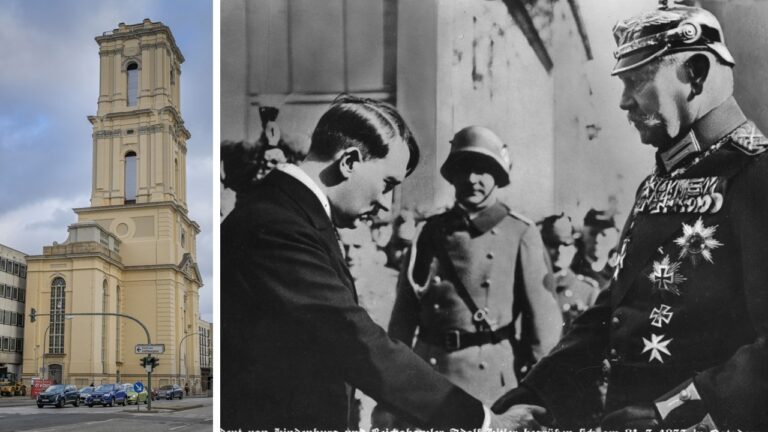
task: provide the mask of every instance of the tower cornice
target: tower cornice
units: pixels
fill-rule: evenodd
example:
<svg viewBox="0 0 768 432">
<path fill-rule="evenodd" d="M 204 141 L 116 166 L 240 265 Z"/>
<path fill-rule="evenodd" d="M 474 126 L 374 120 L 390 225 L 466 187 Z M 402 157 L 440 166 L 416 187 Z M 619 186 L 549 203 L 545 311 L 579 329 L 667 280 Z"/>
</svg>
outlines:
<svg viewBox="0 0 768 432">
<path fill-rule="evenodd" d="M 169 28 L 161 22 L 154 22 L 145 18 L 141 24 L 127 25 L 123 23 L 119 24 L 117 29 L 105 32 L 102 35 L 95 38 L 96 42 L 100 45 L 105 42 L 111 41 L 115 41 L 132 37 L 146 36 L 156 34 L 164 34 L 168 39 L 171 49 L 178 59 L 179 63 L 183 63 L 185 59 L 178 47 L 172 34 Z"/>
</svg>

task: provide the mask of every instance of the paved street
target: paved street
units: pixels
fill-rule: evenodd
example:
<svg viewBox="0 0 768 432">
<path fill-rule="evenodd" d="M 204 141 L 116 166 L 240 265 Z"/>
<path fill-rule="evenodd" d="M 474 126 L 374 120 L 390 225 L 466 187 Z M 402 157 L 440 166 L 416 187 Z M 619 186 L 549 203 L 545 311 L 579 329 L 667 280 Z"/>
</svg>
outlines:
<svg viewBox="0 0 768 432">
<path fill-rule="evenodd" d="M 32 400 L 26 397 L 0 398 L 0 431 L 47 432 L 64 432 L 75 431 L 94 432 L 98 431 L 121 432 L 150 431 L 208 432 L 212 430 L 213 398 L 186 398 L 182 400 L 166 401 L 153 401 L 153 413 L 146 413 L 146 406 L 141 406 L 141 412 L 137 412 L 135 406 L 104 407 L 96 406 L 92 408 L 82 405 L 77 408 L 69 405 L 59 409 L 49 406 L 39 409 Z"/>
</svg>

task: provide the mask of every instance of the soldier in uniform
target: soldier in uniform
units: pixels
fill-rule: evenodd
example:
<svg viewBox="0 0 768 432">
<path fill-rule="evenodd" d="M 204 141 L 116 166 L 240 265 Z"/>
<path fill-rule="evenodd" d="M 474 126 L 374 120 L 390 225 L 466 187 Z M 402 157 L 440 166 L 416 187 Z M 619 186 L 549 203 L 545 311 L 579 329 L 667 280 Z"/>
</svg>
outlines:
<svg viewBox="0 0 768 432">
<path fill-rule="evenodd" d="M 607 211 L 590 209 L 584 217 L 582 234 L 578 242 L 577 252 L 571 267 L 576 274 L 584 275 L 597 282 L 601 289 L 607 287 L 615 270 L 615 248 L 619 235 L 619 231 L 616 227 L 614 219 Z"/>
<path fill-rule="evenodd" d="M 575 241 L 573 234 L 574 230 L 570 217 L 561 214 L 548 216 L 540 222 L 542 239 L 546 248 L 553 270 L 553 285 L 557 300 L 563 314 L 564 324 L 564 331 L 568 330 L 574 319 L 588 308 L 593 305 L 599 292 L 598 282 L 587 276 L 577 274 L 570 268 L 570 264 L 576 252 Z"/>
<path fill-rule="evenodd" d="M 544 283 L 549 273 L 539 231 L 529 219 L 512 211 L 497 199 L 498 188 L 509 184 L 509 161 L 504 144 L 491 130 L 473 126 L 459 131 L 453 139 L 450 153 L 440 172 L 455 187 L 456 205 L 446 212 L 429 218 L 416 238 L 398 284 L 397 296 L 389 324 L 389 335 L 409 345 L 434 368 L 476 398 L 489 404 L 518 384 L 513 367 L 515 362 L 522 364 L 541 358 L 555 345 L 561 334 L 562 319 L 553 296 Z M 522 322 L 518 329 L 514 324 L 519 316 Z"/>
<path fill-rule="evenodd" d="M 618 23 L 614 28 L 618 61 L 613 71 L 625 83 L 620 105 L 640 133 L 641 141 L 657 148 L 655 171 L 641 183 L 620 240 L 620 257 L 611 287 L 601 293 L 595 306 L 580 316 L 555 349 L 535 366 L 520 386 L 496 402 L 495 410 L 523 401 L 545 405 L 558 425 L 590 426 L 599 422 L 599 395 L 593 385 L 605 355 L 609 359 L 608 390 L 602 424 L 605 429 L 643 428 L 768 430 L 768 238 L 768 156 L 768 140 L 743 113 L 732 96 L 734 60 L 724 44 L 722 28 L 714 16 L 701 8 L 664 5 L 658 10 Z"/>
</svg>

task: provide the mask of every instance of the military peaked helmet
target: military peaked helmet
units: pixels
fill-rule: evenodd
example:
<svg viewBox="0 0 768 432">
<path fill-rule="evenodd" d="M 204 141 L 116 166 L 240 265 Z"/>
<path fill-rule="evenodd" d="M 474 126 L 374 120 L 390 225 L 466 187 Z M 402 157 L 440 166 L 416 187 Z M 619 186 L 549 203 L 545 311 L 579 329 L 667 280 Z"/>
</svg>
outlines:
<svg viewBox="0 0 768 432">
<path fill-rule="evenodd" d="M 718 56 L 721 61 L 730 66 L 735 66 L 734 59 L 725 44 L 721 25 L 713 14 L 701 8 L 676 5 L 668 8 L 666 1 L 662 0 L 659 9 L 617 22 L 613 29 L 613 34 L 618 47 L 613 56 L 618 60 L 611 74 L 615 75 L 636 68 L 664 55 L 684 51 L 708 50 Z"/>
<path fill-rule="evenodd" d="M 499 137 L 487 128 L 476 126 L 469 126 L 459 131 L 450 142 L 451 146 L 450 153 L 439 171 L 446 180 L 451 181 L 452 175 L 464 166 L 471 160 L 482 163 L 489 173 L 493 176 L 497 186 L 504 187 L 510 183 L 509 172 L 511 168 L 511 163 L 506 144 L 503 143 Z"/>
</svg>

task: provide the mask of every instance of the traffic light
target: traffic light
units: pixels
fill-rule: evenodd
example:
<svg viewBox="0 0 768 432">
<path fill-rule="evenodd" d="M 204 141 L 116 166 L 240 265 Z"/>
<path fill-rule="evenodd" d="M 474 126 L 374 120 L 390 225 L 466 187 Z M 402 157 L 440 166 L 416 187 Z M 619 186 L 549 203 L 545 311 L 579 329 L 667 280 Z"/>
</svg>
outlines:
<svg viewBox="0 0 768 432">
<path fill-rule="evenodd" d="M 30 322 L 35 322 L 37 313 L 35 308 L 31 308 L 30 315 Z"/>
<path fill-rule="evenodd" d="M 144 368 L 146 368 L 147 364 L 147 357 L 142 357 L 140 363 L 140 365 Z"/>
<path fill-rule="evenodd" d="M 152 357 L 152 365 L 153 369 L 158 367 L 159 365 L 159 359 L 155 357 Z"/>
</svg>

